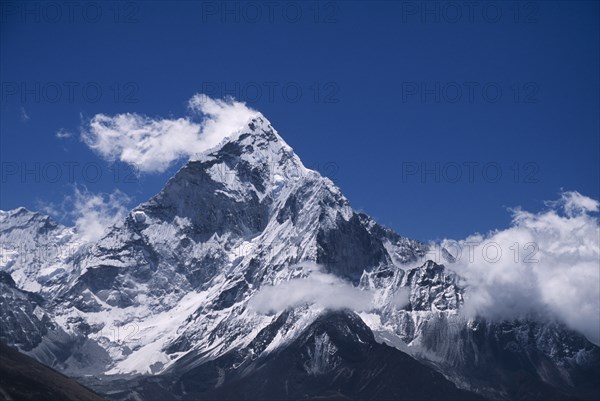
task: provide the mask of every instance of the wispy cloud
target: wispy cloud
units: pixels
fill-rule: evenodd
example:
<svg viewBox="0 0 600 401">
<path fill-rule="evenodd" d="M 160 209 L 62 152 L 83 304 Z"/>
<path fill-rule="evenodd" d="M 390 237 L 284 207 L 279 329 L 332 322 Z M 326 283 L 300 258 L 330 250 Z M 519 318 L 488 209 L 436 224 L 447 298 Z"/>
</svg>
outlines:
<svg viewBox="0 0 600 401">
<path fill-rule="evenodd" d="M 134 165 L 142 172 L 163 172 L 176 160 L 187 158 L 215 146 L 224 138 L 233 134 L 253 117 L 259 114 L 242 103 L 230 99 L 224 100 L 212 99 L 204 95 L 195 95 L 188 103 L 191 116 L 174 119 L 157 119 L 133 113 L 126 113 L 113 116 L 98 114 L 91 119 L 82 133 L 82 138 L 85 143 L 102 157 L 110 161 L 118 160 Z M 201 117 L 200 123 L 194 120 L 195 115 Z"/>
<path fill-rule="evenodd" d="M 346 281 L 334 275 L 323 273 L 318 265 L 311 263 L 305 263 L 300 266 L 311 271 L 306 277 L 295 278 L 278 284 L 274 286 L 265 286 L 255 293 L 249 303 L 249 307 L 259 313 L 267 314 L 280 312 L 288 308 L 300 306 L 306 304 L 313 304 L 319 307 L 336 310 L 346 308 L 357 311 L 370 311 L 373 307 L 373 292 L 359 289 Z"/>
<path fill-rule="evenodd" d="M 23 122 L 26 122 L 30 120 L 30 117 L 26 111 L 24 107 L 21 107 L 20 111 L 21 113 L 20 117 Z"/>
<path fill-rule="evenodd" d="M 123 192 L 116 190 L 109 194 L 103 193 L 95 194 L 90 192 L 84 187 L 79 187 L 75 186 L 72 195 L 66 196 L 62 203 L 58 204 L 48 204 L 42 205 L 42 210 L 51 215 L 60 219 L 69 219 L 73 221 L 76 232 L 82 242 L 93 242 L 101 238 L 107 228 L 119 222 L 125 217 L 129 210 L 127 206 L 131 203 L 132 199 Z"/>
<path fill-rule="evenodd" d="M 55 136 L 59 139 L 67 139 L 72 137 L 73 135 L 73 133 L 62 128 L 58 130 Z"/>
</svg>

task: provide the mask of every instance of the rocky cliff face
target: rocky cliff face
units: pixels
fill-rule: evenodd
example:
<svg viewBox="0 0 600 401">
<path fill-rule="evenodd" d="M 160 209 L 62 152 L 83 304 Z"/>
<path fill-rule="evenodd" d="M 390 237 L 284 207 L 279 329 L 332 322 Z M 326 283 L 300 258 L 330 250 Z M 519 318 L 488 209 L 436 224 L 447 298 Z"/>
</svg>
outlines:
<svg viewBox="0 0 600 401">
<path fill-rule="evenodd" d="M 588 377 L 600 371 L 598 349 L 580 336 L 546 319 L 500 323 L 465 318 L 461 313 L 464 291 L 456 275 L 445 267 L 423 259 L 428 247 L 381 226 L 364 214 L 356 213 L 336 185 L 305 166 L 264 117 L 259 117 L 217 147 L 198 155 L 173 176 L 158 195 L 135 208 L 124 221 L 110 228 L 102 239 L 92 244 L 79 244 L 76 233 L 39 214 L 22 209 L 1 213 L 0 243 L 3 255 L 0 306 L 3 341 L 68 374 L 103 376 L 102 381 L 87 379 L 94 387 L 116 399 L 128 399 L 134 392 L 147 399 L 157 397 L 178 399 L 211 397 L 256 398 L 340 397 L 397 398 L 401 388 L 391 382 L 403 371 L 416 372 L 436 385 L 421 385 L 421 398 L 468 397 L 445 379 L 487 397 L 540 399 L 549 394 L 589 397 L 597 388 Z M 373 296 L 370 308 L 331 314 L 326 307 L 307 301 L 264 315 L 249 305 L 260 290 L 313 275 L 315 268 Z M 29 251 L 52 247 L 61 249 L 56 254 L 28 259 Z M 278 378 L 253 393 L 244 391 L 271 377 Z M 419 398 L 418 385 L 409 394 Z"/>
</svg>

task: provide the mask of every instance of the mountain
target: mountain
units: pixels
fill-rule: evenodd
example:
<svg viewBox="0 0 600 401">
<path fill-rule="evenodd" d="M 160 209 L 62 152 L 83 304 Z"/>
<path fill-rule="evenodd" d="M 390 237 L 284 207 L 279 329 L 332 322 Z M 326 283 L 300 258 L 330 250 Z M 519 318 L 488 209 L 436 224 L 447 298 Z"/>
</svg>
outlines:
<svg viewBox="0 0 600 401">
<path fill-rule="evenodd" d="M 522 399 L 593 399 L 600 389 L 593 378 L 600 372 L 599 348 L 547 316 L 508 322 L 488 322 L 481 318 L 467 319 L 461 312 L 465 291 L 457 275 L 444 266 L 425 259 L 428 245 L 403 237 L 354 209 L 332 181 L 307 168 L 262 115 L 215 147 L 198 155 L 178 171 L 155 197 L 139 205 L 95 243 L 82 243 L 76 230 L 59 225 L 47 216 L 21 209 L 0 213 L 0 243 L 2 247 L 0 309 L 1 339 L 42 362 L 85 383 L 109 399 L 211 399 L 301 398 Z"/>
</svg>

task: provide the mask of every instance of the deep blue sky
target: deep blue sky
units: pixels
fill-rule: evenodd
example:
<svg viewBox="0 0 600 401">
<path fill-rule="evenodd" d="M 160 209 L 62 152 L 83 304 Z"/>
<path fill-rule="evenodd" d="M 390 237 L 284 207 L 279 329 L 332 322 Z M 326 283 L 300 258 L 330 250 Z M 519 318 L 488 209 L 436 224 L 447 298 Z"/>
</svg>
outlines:
<svg viewBox="0 0 600 401">
<path fill-rule="evenodd" d="M 74 181 L 95 192 L 109 192 L 118 187 L 142 202 L 158 191 L 180 163 L 165 174 L 146 175 L 134 180 L 113 177 L 110 167 L 76 138 L 57 140 L 60 128 L 76 133 L 82 119 L 100 113 L 136 112 L 161 117 L 185 116 L 187 100 L 195 93 L 204 91 L 217 97 L 230 93 L 262 112 L 309 167 L 317 168 L 334 179 L 355 207 L 405 235 L 419 239 L 456 238 L 509 225 L 508 207 L 520 205 L 529 210 L 541 210 L 544 200 L 556 199 L 561 188 L 599 199 L 600 121 L 599 2 L 484 2 L 470 9 L 462 2 L 279 2 L 226 2 L 187 2 L 85 2 L 70 10 L 68 2 L 44 3 L 3 2 L 0 27 L 2 99 L 0 116 L 2 175 L 0 208 L 9 209 L 23 205 L 34 210 L 41 202 L 58 202 L 73 190 L 65 163 L 73 162 Z M 92 183 L 96 165 L 102 169 L 102 179 Z M 55 182 L 44 175 L 54 176 L 58 164 L 63 176 Z M 420 176 L 422 167 L 441 173 Z M 24 168 L 35 171 L 22 178 Z M 466 163 L 472 163 L 472 181 Z M 458 165 L 462 176 L 455 183 Z M 494 180 L 499 167 L 503 176 Z"/>
</svg>

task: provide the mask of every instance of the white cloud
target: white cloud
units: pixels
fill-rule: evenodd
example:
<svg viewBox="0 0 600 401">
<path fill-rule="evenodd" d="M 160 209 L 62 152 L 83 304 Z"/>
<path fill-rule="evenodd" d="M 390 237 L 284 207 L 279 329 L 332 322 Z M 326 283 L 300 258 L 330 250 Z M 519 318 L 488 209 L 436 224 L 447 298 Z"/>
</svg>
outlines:
<svg viewBox="0 0 600 401">
<path fill-rule="evenodd" d="M 230 98 L 225 100 L 213 99 L 203 94 L 197 94 L 189 100 L 188 105 L 192 111 L 199 113 L 205 117 L 201 124 L 201 128 L 202 150 L 209 149 L 217 145 L 227 136 L 234 134 L 247 123 L 250 119 L 260 115 L 260 113 L 248 107 L 244 103 L 236 101 Z"/>
<path fill-rule="evenodd" d="M 26 111 L 24 107 L 21 107 L 21 120 L 25 122 L 30 120 L 30 117 Z"/>
<path fill-rule="evenodd" d="M 600 345 L 600 230 L 597 217 L 592 214 L 598 210 L 598 201 L 584 196 L 577 192 L 563 192 L 559 201 L 547 203 L 549 209 L 539 213 L 532 213 L 519 209 L 512 210 L 513 216 L 511 227 L 484 235 L 474 235 L 458 242 L 446 240 L 441 245 L 448 248 L 458 259 L 450 268 L 456 271 L 465 279 L 468 289 L 465 299 L 465 312 L 470 315 L 479 315 L 492 319 L 500 320 L 517 318 L 532 314 L 551 314 L 572 328 L 584 334 L 592 342 Z"/>
<path fill-rule="evenodd" d="M 70 218 L 74 223 L 75 229 L 82 242 L 93 242 L 101 238 L 107 228 L 120 221 L 125 217 L 128 212 L 127 205 L 131 202 L 131 198 L 121 191 L 116 190 L 109 194 L 95 194 L 91 193 L 85 188 L 75 187 L 73 195 L 67 196 L 60 206 L 50 204 L 43 207 L 44 211 L 56 217 L 63 218 Z"/>
<path fill-rule="evenodd" d="M 373 292 L 361 290 L 340 278 L 330 274 L 323 273 L 317 265 L 311 264 L 312 271 L 307 277 L 291 279 L 273 286 L 264 286 L 255 293 L 249 303 L 249 307 L 263 314 L 277 313 L 290 307 L 296 307 L 305 304 L 313 304 L 322 308 L 338 310 L 346 308 L 357 311 L 370 311 L 373 307 Z"/>
<path fill-rule="evenodd" d="M 66 130 L 62 128 L 58 130 L 55 136 L 59 139 L 67 139 L 72 137 L 73 136 L 72 132 Z"/>
<path fill-rule="evenodd" d="M 102 114 L 95 115 L 90 122 L 90 129 L 83 137 L 85 143 L 109 161 L 117 160 L 134 165 L 142 171 L 153 172 L 166 170 L 172 162 L 197 151 L 196 145 L 199 140 L 199 126 L 187 119 L 181 118 L 174 120 L 156 120 L 136 114 L 125 113 L 113 117 Z"/>
<path fill-rule="evenodd" d="M 189 102 L 189 109 L 195 114 L 200 114 L 203 118 L 198 124 L 189 117 L 174 119 L 156 119 L 133 113 L 126 113 L 113 116 L 98 114 L 91 119 L 87 127 L 82 133 L 82 140 L 102 157 L 110 161 L 118 160 L 134 165 L 142 172 L 163 172 L 176 160 L 190 157 L 213 147 L 226 137 L 234 134 L 240 129 L 253 117 L 259 114 L 242 103 L 232 99 L 216 100 L 203 95 L 195 95 Z"/>
<path fill-rule="evenodd" d="M 598 201 L 583 195 L 576 191 L 570 191 L 561 193 L 561 199 L 554 202 L 547 202 L 547 205 L 554 208 L 558 208 L 562 207 L 565 212 L 568 216 L 573 216 L 579 214 L 590 212 L 598 212 L 600 204 Z"/>
<path fill-rule="evenodd" d="M 390 304 L 400 309 L 404 308 L 409 305 L 410 301 L 410 288 L 406 287 L 399 287 L 392 296 L 390 300 Z"/>
</svg>

